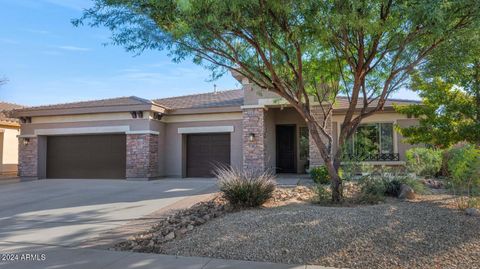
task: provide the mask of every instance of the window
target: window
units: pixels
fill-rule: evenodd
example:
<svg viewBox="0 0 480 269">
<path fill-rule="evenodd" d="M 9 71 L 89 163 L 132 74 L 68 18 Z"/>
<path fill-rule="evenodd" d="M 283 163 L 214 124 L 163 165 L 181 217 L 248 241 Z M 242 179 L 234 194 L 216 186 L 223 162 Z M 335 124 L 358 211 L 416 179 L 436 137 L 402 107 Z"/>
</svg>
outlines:
<svg viewBox="0 0 480 269">
<path fill-rule="evenodd" d="M 299 143 L 300 151 L 299 149 L 300 155 L 300 160 L 307 160 L 309 156 L 309 134 L 308 127 L 300 127 L 299 130 Z"/>
<path fill-rule="evenodd" d="M 394 153 L 393 134 L 393 123 L 370 123 L 366 124 L 361 124 L 353 135 L 346 144 L 346 151 L 350 155 L 366 160 L 397 160 L 398 156 Z"/>
</svg>

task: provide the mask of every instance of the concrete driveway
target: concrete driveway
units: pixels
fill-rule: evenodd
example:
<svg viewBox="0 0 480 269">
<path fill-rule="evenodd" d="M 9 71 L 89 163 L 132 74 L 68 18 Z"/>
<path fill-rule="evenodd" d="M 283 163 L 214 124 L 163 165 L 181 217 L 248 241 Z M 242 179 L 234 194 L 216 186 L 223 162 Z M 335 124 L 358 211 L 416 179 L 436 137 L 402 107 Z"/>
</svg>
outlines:
<svg viewBox="0 0 480 269">
<path fill-rule="evenodd" d="M 216 191 L 214 180 L 208 179 L 166 179 L 144 182 L 136 182 L 116 180 L 83 180 L 50 179 L 28 182 L 24 182 L 0 185 L 0 243 L 14 243 L 41 244 L 74 247 L 79 246 L 111 230 L 178 202 L 193 195 L 206 194 Z"/>
</svg>

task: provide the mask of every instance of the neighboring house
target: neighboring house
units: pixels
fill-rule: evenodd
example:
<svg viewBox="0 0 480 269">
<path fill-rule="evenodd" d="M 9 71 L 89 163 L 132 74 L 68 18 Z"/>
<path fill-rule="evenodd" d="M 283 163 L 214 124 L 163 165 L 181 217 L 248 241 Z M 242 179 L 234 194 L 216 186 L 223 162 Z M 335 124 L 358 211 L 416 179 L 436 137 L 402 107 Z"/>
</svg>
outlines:
<svg viewBox="0 0 480 269">
<path fill-rule="evenodd" d="M 17 137 L 20 133 L 20 125 L 17 119 L 9 117 L 9 112 L 13 109 L 17 109 L 21 108 L 21 106 L 14 104 L 4 102 L 0 102 L 0 175 L 16 175 L 17 171 L 18 163 L 18 139 Z"/>
<path fill-rule="evenodd" d="M 313 166 L 323 163 L 316 149 L 309 141 L 306 125 L 296 111 L 273 94 L 260 89 L 242 78 L 236 77 L 242 84 L 242 89 L 152 100 L 130 97 L 25 108 L 14 112 L 21 121 L 19 176 L 34 178 L 113 178 L 139 180 L 166 176 L 179 177 L 200 177 L 211 176 L 212 167 L 217 164 L 225 164 L 248 169 L 273 169 L 282 173 L 304 173 L 308 159 Z M 408 145 L 403 143 L 401 135 L 394 131 L 394 123 L 405 127 L 417 121 L 396 113 L 392 107 L 393 103 L 401 105 L 416 102 L 403 100 L 390 100 L 383 111 L 364 120 L 357 138 L 351 147 L 352 154 L 362 148 L 367 148 L 371 151 L 367 158 L 372 163 L 394 165 L 403 163 Z M 328 124 L 331 133 L 336 139 L 348 102 L 343 98 L 339 98 Z"/>
</svg>

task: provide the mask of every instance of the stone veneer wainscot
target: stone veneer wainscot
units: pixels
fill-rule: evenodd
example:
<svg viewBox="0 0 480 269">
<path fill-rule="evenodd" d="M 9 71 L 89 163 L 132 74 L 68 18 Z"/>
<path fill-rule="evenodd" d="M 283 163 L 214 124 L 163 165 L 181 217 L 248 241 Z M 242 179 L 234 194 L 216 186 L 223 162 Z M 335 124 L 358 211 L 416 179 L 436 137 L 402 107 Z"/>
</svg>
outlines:
<svg viewBox="0 0 480 269">
<path fill-rule="evenodd" d="M 19 138 L 19 164 L 18 175 L 23 178 L 36 178 L 38 175 L 38 137 L 32 137 L 30 138 Z"/>
<path fill-rule="evenodd" d="M 265 112 L 264 108 L 244 108 L 243 111 L 243 168 L 249 170 L 257 170 L 264 171 L 266 168 L 266 164 L 265 125 Z M 253 134 L 255 136 L 253 140 L 254 141 L 250 141 L 250 134 Z"/>
<path fill-rule="evenodd" d="M 152 134 L 127 134 L 126 141 L 127 139 L 126 152 L 126 175 L 127 179 L 136 180 L 146 180 L 151 178 L 158 177 L 158 135 Z"/>
</svg>

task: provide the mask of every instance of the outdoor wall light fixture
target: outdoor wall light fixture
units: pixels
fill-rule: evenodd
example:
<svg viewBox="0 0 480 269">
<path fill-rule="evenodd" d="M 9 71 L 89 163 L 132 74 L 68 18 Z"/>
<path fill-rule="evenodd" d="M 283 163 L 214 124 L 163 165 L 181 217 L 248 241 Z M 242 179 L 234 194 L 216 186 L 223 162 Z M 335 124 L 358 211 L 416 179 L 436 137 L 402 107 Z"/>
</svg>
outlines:
<svg viewBox="0 0 480 269">
<path fill-rule="evenodd" d="M 20 122 L 23 124 L 27 123 L 31 123 L 32 122 L 31 117 L 20 117 Z"/>
<path fill-rule="evenodd" d="M 23 145 L 25 145 L 25 146 L 29 144 L 30 142 L 30 138 L 23 138 Z"/>
<path fill-rule="evenodd" d="M 155 112 L 153 118 L 156 120 L 161 120 L 163 116 L 163 113 L 161 113 Z"/>
<path fill-rule="evenodd" d="M 255 134 L 254 133 L 250 133 L 249 136 L 249 141 L 252 142 L 253 142 L 255 138 Z"/>
<path fill-rule="evenodd" d="M 134 118 L 143 118 L 143 111 L 131 111 L 130 113 L 132 117 L 132 118 L 136 119 Z"/>
</svg>

